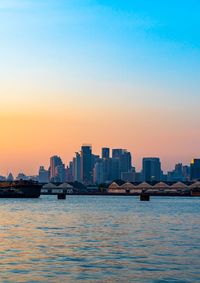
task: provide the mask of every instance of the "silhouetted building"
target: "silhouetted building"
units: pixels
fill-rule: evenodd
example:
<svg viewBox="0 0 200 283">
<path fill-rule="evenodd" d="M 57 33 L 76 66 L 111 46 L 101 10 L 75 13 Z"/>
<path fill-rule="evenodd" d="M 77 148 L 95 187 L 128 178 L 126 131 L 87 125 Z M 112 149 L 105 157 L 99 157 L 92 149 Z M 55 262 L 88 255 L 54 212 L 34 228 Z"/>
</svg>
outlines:
<svg viewBox="0 0 200 283">
<path fill-rule="evenodd" d="M 112 180 L 119 179 L 122 177 L 122 173 L 127 173 L 131 171 L 132 167 L 132 162 L 131 153 L 129 152 L 125 149 L 113 149 L 112 152 L 112 171 L 111 169 L 112 175 Z"/>
<path fill-rule="evenodd" d="M 121 179 L 119 178 L 121 178 L 120 165 L 120 158 L 112 158 L 111 161 L 111 180 Z"/>
<path fill-rule="evenodd" d="M 135 174 L 135 169 L 134 167 L 130 170 L 132 171 L 126 172 L 122 172 L 121 175 L 121 179 L 126 182 L 135 182 L 136 177 Z"/>
<path fill-rule="evenodd" d="M 161 177 L 161 166 L 160 159 L 158 158 L 143 158 L 142 168 L 143 180 L 148 182 L 149 181 L 160 181 Z"/>
<path fill-rule="evenodd" d="M 120 158 L 123 153 L 123 149 L 112 149 L 112 158 Z"/>
<path fill-rule="evenodd" d="M 135 182 L 139 182 L 138 183 L 143 181 L 143 177 L 142 172 L 135 172 Z"/>
<path fill-rule="evenodd" d="M 200 159 L 193 159 L 190 165 L 190 175 L 191 181 L 192 181 L 200 179 Z"/>
<path fill-rule="evenodd" d="M 120 173 L 130 172 L 132 168 L 132 162 L 131 153 L 126 150 L 123 150 L 123 151 L 120 157 L 119 156 L 120 160 Z"/>
<path fill-rule="evenodd" d="M 164 182 L 167 182 L 168 178 L 168 175 L 163 173 L 161 170 L 161 176 L 160 180 Z"/>
<path fill-rule="evenodd" d="M 183 171 L 183 167 L 182 163 L 179 163 L 175 165 L 174 174 L 174 181 L 178 182 L 179 180 L 180 182 L 184 181 Z"/>
<path fill-rule="evenodd" d="M 167 181 L 170 182 L 174 182 L 174 177 L 175 179 L 174 175 L 175 175 L 174 171 L 171 171 L 167 172 Z"/>
<path fill-rule="evenodd" d="M 65 180 L 66 173 L 65 170 L 65 166 L 62 161 L 60 157 L 58 156 L 52 156 L 50 159 L 50 181 L 55 182 L 64 182 Z"/>
<path fill-rule="evenodd" d="M 69 162 L 69 167 L 68 165 L 65 171 L 66 175 L 66 180 L 65 178 L 66 182 L 73 182 L 74 181 L 74 177 L 73 173 L 74 169 L 74 165 L 72 161 Z"/>
<path fill-rule="evenodd" d="M 110 158 L 106 159 L 108 158 L 104 158 L 103 161 L 103 182 L 112 181 L 112 159 Z"/>
<path fill-rule="evenodd" d="M 189 181 L 190 179 L 190 166 L 186 165 L 184 165 L 183 168 L 183 173 L 184 179 L 185 181 Z"/>
<path fill-rule="evenodd" d="M 47 170 L 45 170 L 44 166 L 40 166 L 39 171 L 38 177 L 38 181 L 42 183 L 48 183 L 49 181 L 49 171 Z"/>
<path fill-rule="evenodd" d="M 92 149 L 90 145 L 83 145 L 81 148 L 81 179 L 84 184 L 91 184 L 92 182 Z"/>
<path fill-rule="evenodd" d="M 27 176 L 21 172 L 17 177 L 17 179 L 29 180 L 30 179 L 37 180 L 42 183 L 55 182 L 72 182 L 76 181 L 82 183 L 86 186 L 91 185 L 93 182 L 97 184 L 102 183 L 110 182 L 121 179 L 127 182 L 143 182 L 141 181 L 152 182 L 166 181 L 173 182 L 182 182 L 200 180 L 200 159 L 193 159 L 190 166 L 184 166 L 180 163 L 176 164 L 174 170 L 170 171 L 166 174 L 161 170 L 161 163 L 159 158 L 155 157 L 143 158 L 142 165 L 142 172 L 135 172 L 135 168 L 132 165 L 132 154 L 125 149 L 119 148 L 112 149 L 112 158 L 110 153 L 111 149 L 107 147 L 102 147 L 101 159 L 99 155 L 92 154 L 92 149 L 91 145 L 83 145 L 80 152 L 77 152 L 73 159 L 66 168 L 60 157 L 55 155 L 50 158 L 50 165 L 49 170 L 45 170 L 44 166 L 40 166 L 38 176 Z M 14 176 L 10 173 L 7 178 L 0 176 L 0 180 L 7 180 L 12 181 Z"/>
<path fill-rule="evenodd" d="M 96 163 L 100 161 L 101 160 L 99 156 L 99 155 L 92 154 L 92 164 L 91 165 L 92 171 Z"/>
<path fill-rule="evenodd" d="M 108 159 L 110 156 L 110 148 L 108 148 L 104 147 L 103 149 L 102 147 L 102 158 Z"/>
<path fill-rule="evenodd" d="M 94 167 L 93 172 L 93 181 L 95 184 L 99 184 L 104 182 L 104 175 L 103 160 L 101 160 L 97 162 Z"/>
<path fill-rule="evenodd" d="M 74 180 L 76 181 L 81 182 L 81 157 L 80 153 L 76 152 L 76 156 L 74 162 Z"/>
<path fill-rule="evenodd" d="M 66 172 L 65 165 L 63 164 L 59 164 L 61 165 L 57 165 L 55 169 L 55 171 L 54 182 L 65 182 L 66 180 Z"/>
</svg>

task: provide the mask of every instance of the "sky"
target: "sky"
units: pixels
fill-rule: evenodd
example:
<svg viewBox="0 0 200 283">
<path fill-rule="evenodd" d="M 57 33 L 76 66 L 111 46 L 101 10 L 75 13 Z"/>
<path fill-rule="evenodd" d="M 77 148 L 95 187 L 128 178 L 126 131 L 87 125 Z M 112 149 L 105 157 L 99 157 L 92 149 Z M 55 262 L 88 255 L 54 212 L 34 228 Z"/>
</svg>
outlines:
<svg viewBox="0 0 200 283">
<path fill-rule="evenodd" d="M 83 143 L 92 143 L 94 153 L 100 154 L 101 146 L 107 146 L 114 148 L 127 148 L 133 154 L 133 163 L 137 169 L 141 169 L 141 160 L 143 156 L 160 156 L 164 170 L 172 169 L 177 162 L 189 163 L 193 157 L 200 158 L 200 44 L 200 0 L 194 0 L 98 0 L 28 0 L 0 0 L 0 128 L 1 132 L 0 147 L 0 175 L 4 175 L 11 171 L 15 174 L 20 171 L 30 174 L 36 174 L 40 165 L 48 166 L 50 156 L 55 154 L 60 155 L 65 163 L 71 160 L 75 151 L 78 151 Z"/>
</svg>

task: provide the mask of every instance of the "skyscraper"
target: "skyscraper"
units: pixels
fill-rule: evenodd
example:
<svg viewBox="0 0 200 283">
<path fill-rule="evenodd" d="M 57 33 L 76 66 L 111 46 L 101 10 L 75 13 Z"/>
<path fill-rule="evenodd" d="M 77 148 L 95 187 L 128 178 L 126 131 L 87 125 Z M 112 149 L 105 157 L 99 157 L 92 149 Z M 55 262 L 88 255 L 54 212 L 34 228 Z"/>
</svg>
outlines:
<svg viewBox="0 0 200 283">
<path fill-rule="evenodd" d="M 61 165 L 57 165 L 55 169 L 55 173 L 56 173 L 54 177 L 54 182 L 65 182 L 66 180 L 66 172 L 65 165 L 63 164 L 59 164 Z"/>
<path fill-rule="evenodd" d="M 123 181 L 130 182 L 135 182 L 136 180 L 136 174 L 134 166 L 130 171 L 126 172 L 122 172 L 121 174 L 121 178 Z"/>
<path fill-rule="evenodd" d="M 122 155 L 123 151 L 123 149 L 112 149 L 112 158 L 118 158 Z"/>
<path fill-rule="evenodd" d="M 81 182 L 81 157 L 80 153 L 76 152 L 76 156 L 74 162 L 74 180 L 76 181 Z"/>
<path fill-rule="evenodd" d="M 47 170 L 45 170 L 44 166 L 40 166 L 39 171 L 38 180 L 40 181 L 38 182 L 45 183 L 49 182 L 49 171 Z"/>
<path fill-rule="evenodd" d="M 93 172 L 93 181 L 95 184 L 99 184 L 104 182 L 104 178 L 103 165 L 103 160 L 101 160 L 97 162 L 94 167 Z"/>
<path fill-rule="evenodd" d="M 65 167 L 60 157 L 58 156 L 52 156 L 50 159 L 50 180 L 54 182 L 63 182 L 65 173 Z"/>
<path fill-rule="evenodd" d="M 131 153 L 126 150 L 123 150 L 123 151 L 120 157 L 120 172 L 121 174 L 125 172 L 130 172 L 132 168 L 132 160 Z"/>
<path fill-rule="evenodd" d="M 74 165 L 73 161 L 70 161 L 69 163 L 69 167 L 68 165 L 65 171 L 66 175 L 66 181 L 69 182 L 73 182 L 74 180 Z"/>
<path fill-rule="evenodd" d="M 112 158 L 104 158 L 103 160 L 102 158 L 103 164 L 103 182 L 110 181 L 112 181 Z"/>
<path fill-rule="evenodd" d="M 112 152 L 112 172 L 114 179 L 122 178 L 122 173 L 129 172 L 131 171 L 132 166 L 132 162 L 131 153 L 129 152 L 125 149 L 113 149 Z"/>
<path fill-rule="evenodd" d="M 190 177 L 191 181 L 200 179 L 200 159 L 194 159 L 191 161 L 190 168 Z"/>
<path fill-rule="evenodd" d="M 111 166 L 112 180 L 120 179 L 121 177 L 121 158 L 123 153 L 123 149 L 112 149 L 112 161 Z"/>
<path fill-rule="evenodd" d="M 91 184 L 92 182 L 92 147 L 89 145 L 83 145 L 81 148 L 81 179 L 84 184 Z"/>
<path fill-rule="evenodd" d="M 144 181 L 160 181 L 161 177 L 161 165 L 160 160 L 161 159 L 153 157 L 155 158 L 143 158 L 142 168 L 143 178 Z"/>
<path fill-rule="evenodd" d="M 179 163 L 175 165 L 174 174 L 174 181 L 184 181 L 183 171 L 183 167 L 182 163 Z"/>
<path fill-rule="evenodd" d="M 104 158 L 108 159 L 110 156 L 110 149 L 106 147 L 103 147 L 102 150 L 102 158 Z"/>
</svg>

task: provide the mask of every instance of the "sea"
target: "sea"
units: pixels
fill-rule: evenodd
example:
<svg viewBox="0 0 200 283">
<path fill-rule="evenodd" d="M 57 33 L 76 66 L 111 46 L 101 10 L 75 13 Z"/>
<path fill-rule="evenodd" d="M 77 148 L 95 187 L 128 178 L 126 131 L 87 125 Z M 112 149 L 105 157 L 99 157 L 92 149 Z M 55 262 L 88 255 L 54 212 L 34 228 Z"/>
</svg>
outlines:
<svg viewBox="0 0 200 283">
<path fill-rule="evenodd" d="M 200 198 L 184 197 L 151 197 L 150 202 L 141 202 L 137 196 L 77 196 L 67 196 L 66 200 L 57 200 L 57 196 L 42 196 L 38 199 L 0 199 L 0 282 L 129 282 L 181 282 L 200 282 Z"/>
</svg>

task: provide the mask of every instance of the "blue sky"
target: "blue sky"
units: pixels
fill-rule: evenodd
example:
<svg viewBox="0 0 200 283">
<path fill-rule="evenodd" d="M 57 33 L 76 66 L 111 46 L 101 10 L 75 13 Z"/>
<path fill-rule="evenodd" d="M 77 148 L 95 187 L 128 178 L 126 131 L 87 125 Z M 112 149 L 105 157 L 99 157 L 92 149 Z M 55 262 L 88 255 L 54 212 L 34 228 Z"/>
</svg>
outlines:
<svg viewBox="0 0 200 283">
<path fill-rule="evenodd" d="M 82 0 L 60 1 L 52 1 L 0 0 L 0 57 L 1 111 L 13 114 L 18 109 L 26 115 L 27 108 L 39 116 L 38 111 L 48 114 L 54 108 L 55 116 L 59 117 L 60 113 L 76 113 L 78 108 L 80 118 L 91 126 L 84 113 L 91 112 L 94 121 L 99 125 L 101 118 L 97 112 L 101 108 L 104 112 L 107 120 L 109 113 L 115 114 L 122 110 L 123 115 L 112 122 L 122 125 L 127 121 L 134 120 L 140 121 L 142 125 L 131 124 L 134 134 L 124 146 L 130 147 L 133 152 L 137 151 L 136 156 L 144 153 L 154 154 L 156 150 L 146 144 L 147 150 L 139 151 L 139 144 L 145 145 L 141 131 L 145 131 L 145 123 L 140 120 L 149 121 L 152 126 L 152 135 L 159 132 L 162 137 L 162 126 L 175 140 L 176 145 L 182 143 L 180 150 L 184 151 L 188 150 L 183 159 L 187 162 L 192 155 L 197 155 L 200 150 L 198 145 L 188 151 L 192 141 L 176 135 L 177 131 L 181 133 L 187 132 L 194 142 L 198 144 L 200 138 L 195 135 L 198 130 L 200 118 L 199 109 L 200 97 L 199 93 L 200 69 L 200 1 L 194 0 L 167 0 L 159 1 L 155 0 L 109 1 Z M 76 143 L 90 141 L 91 137 L 84 135 Z M 178 152 L 177 157 L 171 156 L 167 162 L 172 164 L 175 158 L 179 159 L 182 153 Z M 153 113 L 157 113 L 160 124 L 152 117 Z M 162 153 L 169 143 L 168 139 L 164 147 L 158 154 Z M 113 133 L 111 124 L 111 135 L 115 137 L 117 130 Z M 61 116 L 60 121 L 68 118 Z M 177 146 L 172 152 L 177 152 Z M 98 132 L 95 137 L 98 141 Z M 163 159 L 168 159 L 163 154 Z M 99 135 L 103 136 L 100 130 Z"/>
<path fill-rule="evenodd" d="M 169 83 L 176 88 L 191 88 L 195 96 L 199 91 L 197 83 L 199 76 L 200 56 L 199 17 L 200 5 L 199 1 L 96 1 L 80 1 L 1 1 L 0 6 L 0 34 L 2 39 L 1 48 L 1 60 L 5 69 L 17 70 L 34 72 L 34 69 L 51 72 L 52 76 L 56 73 L 64 73 L 73 80 L 74 77 L 95 81 L 118 81 L 139 84 L 143 81 L 153 87 L 169 87 Z"/>
</svg>

